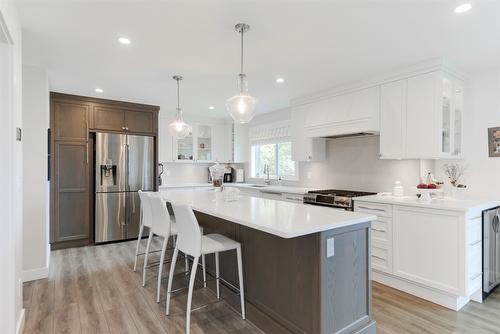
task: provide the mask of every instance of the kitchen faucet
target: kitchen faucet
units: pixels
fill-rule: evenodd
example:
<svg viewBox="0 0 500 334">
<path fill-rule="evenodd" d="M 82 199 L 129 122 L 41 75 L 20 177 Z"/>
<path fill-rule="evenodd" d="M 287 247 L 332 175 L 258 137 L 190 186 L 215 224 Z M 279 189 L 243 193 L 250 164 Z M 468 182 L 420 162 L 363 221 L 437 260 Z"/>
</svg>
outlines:
<svg viewBox="0 0 500 334">
<path fill-rule="evenodd" d="M 270 185 L 271 184 L 270 175 L 270 166 L 267 164 L 265 164 L 264 167 L 264 173 L 266 174 L 266 178 L 265 183 L 266 185 Z"/>
</svg>

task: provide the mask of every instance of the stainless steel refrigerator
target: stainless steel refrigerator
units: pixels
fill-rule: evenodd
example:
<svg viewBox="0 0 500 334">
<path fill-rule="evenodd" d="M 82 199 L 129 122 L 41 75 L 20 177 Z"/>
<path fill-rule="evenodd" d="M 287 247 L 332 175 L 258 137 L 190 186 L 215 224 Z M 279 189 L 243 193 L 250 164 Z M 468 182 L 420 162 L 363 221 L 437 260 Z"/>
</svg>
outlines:
<svg viewBox="0 0 500 334">
<path fill-rule="evenodd" d="M 154 187 L 154 137 L 144 136 L 104 133 L 96 133 L 95 160 L 95 239 L 96 243 L 137 238 L 139 231 L 140 209 L 139 190 L 152 191 Z"/>
</svg>

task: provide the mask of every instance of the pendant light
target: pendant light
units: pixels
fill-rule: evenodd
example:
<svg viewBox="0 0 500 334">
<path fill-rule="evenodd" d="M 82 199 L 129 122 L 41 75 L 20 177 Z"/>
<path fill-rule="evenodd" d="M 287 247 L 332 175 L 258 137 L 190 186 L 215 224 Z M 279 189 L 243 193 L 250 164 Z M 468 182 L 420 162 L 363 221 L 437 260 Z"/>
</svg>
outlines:
<svg viewBox="0 0 500 334">
<path fill-rule="evenodd" d="M 236 95 L 226 100 L 226 108 L 235 122 L 243 124 L 251 121 L 255 115 L 255 110 L 257 102 L 257 99 L 248 94 L 248 85 L 246 76 L 243 72 L 243 36 L 250 28 L 249 24 L 240 23 L 235 26 L 235 30 L 241 35 L 241 62 L 240 73 L 238 76 L 238 84 L 239 94 Z"/>
<path fill-rule="evenodd" d="M 180 139 L 184 138 L 190 134 L 192 130 L 191 126 L 184 121 L 182 115 L 182 110 L 180 107 L 179 87 L 180 81 L 184 78 L 180 75 L 176 75 L 172 78 L 177 81 L 177 100 L 176 117 L 174 121 L 168 125 L 169 132 L 174 136 Z"/>
</svg>

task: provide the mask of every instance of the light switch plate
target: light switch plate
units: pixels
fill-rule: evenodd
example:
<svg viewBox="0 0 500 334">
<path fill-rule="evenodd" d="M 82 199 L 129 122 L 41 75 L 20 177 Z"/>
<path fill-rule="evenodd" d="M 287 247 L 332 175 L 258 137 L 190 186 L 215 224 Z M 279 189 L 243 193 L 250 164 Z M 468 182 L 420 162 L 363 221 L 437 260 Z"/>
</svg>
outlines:
<svg viewBox="0 0 500 334">
<path fill-rule="evenodd" d="M 335 253 L 334 248 L 334 238 L 332 237 L 328 239 L 327 238 L 326 253 L 327 258 L 333 257 Z"/>
</svg>

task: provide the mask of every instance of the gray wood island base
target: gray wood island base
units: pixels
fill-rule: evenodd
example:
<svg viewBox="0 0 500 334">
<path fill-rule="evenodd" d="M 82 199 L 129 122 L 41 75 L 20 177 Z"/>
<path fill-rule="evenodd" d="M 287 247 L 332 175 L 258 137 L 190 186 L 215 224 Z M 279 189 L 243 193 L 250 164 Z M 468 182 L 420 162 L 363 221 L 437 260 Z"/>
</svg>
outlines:
<svg viewBox="0 0 500 334">
<path fill-rule="evenodd" d="M 247 318 L 266 333 L 376 333 L 375 324 L 371 316 L 371 282 L 369 278 L 369 222 L 288 239 L 229 222 L 217 217 L 194 211 L 205 233 L 221 233 L 241 243 L 242 247 Z M 220 255 L 220 275 L 231 284 L 238 286 L 236 259 L 235 252 L 228 252 Z M 223 290 L 223 298 L 239 311 L 239 299 L 231 292 Z M 215 271 L 214 255 L 208 255 L 207 260 L 207 271 L 214 275 Z M 327 241 L 332 237 L 334 241 L 334 256 L 327 258 Z M 209 287 L 215 290 L 215 282 L 209 282 Z"/>
</svg>

